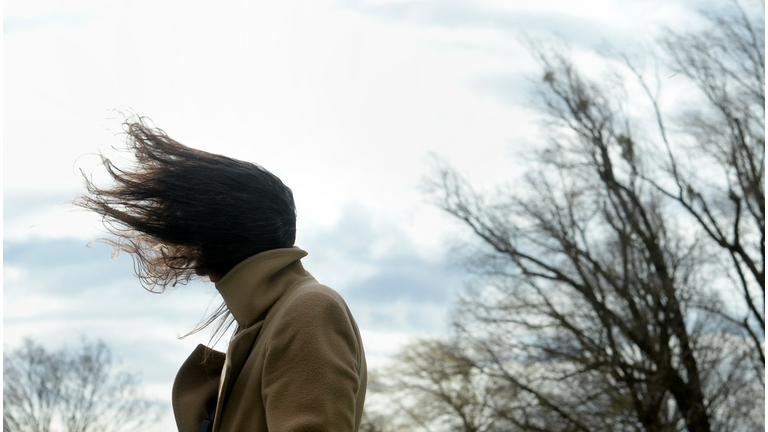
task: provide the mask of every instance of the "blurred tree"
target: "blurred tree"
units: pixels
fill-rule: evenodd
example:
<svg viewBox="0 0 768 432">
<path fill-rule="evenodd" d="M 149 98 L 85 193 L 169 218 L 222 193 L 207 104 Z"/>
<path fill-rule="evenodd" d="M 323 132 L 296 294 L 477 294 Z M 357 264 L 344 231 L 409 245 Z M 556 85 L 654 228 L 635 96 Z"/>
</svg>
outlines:
<svg viewBox="0 0 768 432">
<path fill-rule="evenodd" d="M 102 342 L 90 343 L 85 341 L 76 349 L 50 352 L 30 339 L 25 339 L 23 345 L 17 349 L 3 354 L 3 430 L 13 432 L 45 432 L 52 431 L 85 432 L 150 430 L 158 422 L 160 415 L 159 405 L 141 396 L 139 382 L 136 376 L 121 369 L 112 360 L 109 348 Z"/>
<path fill-rule="evenodd" d="M 646 176 L 645 180 L 669 199 L 681 204 L 711 243 L 722 249 L 727 258 L 718 257 L 724 271 L 732 278 L 731 294 L 743 300 L 742 316 L 732 310 L 716 311 L 733 322 L 740 325 L 753 341 L 753 354 L 764 366 L 765 308 L 765 198 L 764 194 L 765 130 L 765 56 L 764 1 L 760 13 L 750 17 L 735 1 L 727 13 L 710 12 L 705 14 L 712 26 L 704 32 L 683 34 L 668 32 L 662 40 L 662 46 L 670 59 L 672 69 L 688 78 L 705 97 L 700 107 L 686 111 L 678 125 L 693 143 L 687 148 L 673 143 L 659 107 L 659 93 L 653 93 L 637 68 L 628 63 L 652 103 L 667 157 L 664 167 L 668 178 Z M 688 162 L 682 162 L 681 154 Z"/>
<path fill-rule="evenodd" d="M 455 339 L 446 341 L 430 340 L 417 341 L 403 348 L 388 368 L 384 369 L 374 383 L 373 390 L 387 395 L 390 402 L 386 416 L 373 414 L 379 419 L 378 431 L 412 430 L 477 432 L 516 431 L 496 413 L 500 400 L 511 395 L 507 392 L 501 392 L 502 386 L 467 357 L 468 348 L 460 346 L 460 341 Z"/>
<path fill-rule="evenodd" d="M 736 2 L 727 9 L 705 14 L 710 26 L 700 33 L 667 33 L 660 43 L 672 79 L 677 73 L 678 108 L 685 96 L 690 103 L 679 117 L 665 117 L 660 100 L 660 67 L 650 81 L 634 60 L 616 53 L 607 58 L 612 74 L 593 80 L 579 71 L 564 49 L 531 42 L 532 49 L 543 70 L 537 94 L 551 132 L 551 144 L 534 155 L 524 188 L 487 194 L 477 191 L 451 166 L 440 165 L 430 183 L 431 196 L 441 208 L 465 223 L 482 242 L 466 263 L 480 275 L 477 286 L 463 298 L 458 333 L 467 347 L 449 356 L 429 345 L 407 348 L 400 356 L 404 368 L 390 373 L 399 392 L 411 391 L 420 396 L 397 398 L 412 418 L 434 420 L 439 413 L 457 420 L 482 411 L 480 426 L 504 422 L 524 430 L 557 431 L 747 431 L 764 429 L 764 204 L 764 12 L 749 14 Z M 655 127 L 636 116 L 647 106 Z M 494 384 L 487 389 L 472 384 L 476 381 Z M 637 94 L 637 89 L 645 100 L 630 99 Z M 465 370 L 475 371 L 469 382 Z"/>
</svg>

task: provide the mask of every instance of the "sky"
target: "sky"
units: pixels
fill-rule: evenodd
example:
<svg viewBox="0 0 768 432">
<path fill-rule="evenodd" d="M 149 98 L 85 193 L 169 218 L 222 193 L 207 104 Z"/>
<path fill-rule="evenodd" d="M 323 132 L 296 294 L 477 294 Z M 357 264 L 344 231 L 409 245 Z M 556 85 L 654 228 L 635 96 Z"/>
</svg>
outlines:
<svg viewBox="0 0 768 432">
<path fill-rule="evenodd" d="M 309 252 L 304 265 L 320 282 L 335 288 L 346 299 L 361 329 L 370 367 L 379 367 L 403 344 L 415 338 L 447 334 L 455 297 L 471 279 L 454 260 L 450 247 L 472 237 L 466 228 L 430 203 L 423 186 L 437 159 L 447 161 L 483 188 L 517 179 L 526 171 L 520 153 L 544 144 L 539 115 L 532 107 L 531 85 L 541 73 L 520 38 L 524 36 L 561 38 L 569 44 L 576 59 L 591 59 L 595 48 L 606 43 L 622 48 L 650 42 L 664 26 L 680 29 L 696 25 L 695 14 L 708 1 L 612 0 L 514 2 L 486 0 L 306 0 L 197 2 L 191 1 L 58 1 L 8 0 L 3 3 L 3 340 L 6 351 L 28 336 L 51 348 L 76 345 L 81 337 L 105 340 L 125 366 L 140 373 L 149 395 L 167 404 L 176 370 L 197 344 L 209 342 L 207 330 L 179 340 L 221 301 L 212 284 L 197 282 L 156 295 L 143 290 L 134 276 L 130 256 L 113 257 L 110 246 L 91 242 L 106 235 L 99 219 L 67 203 L 83 190 L 82 172 L 103 180 L 98 153 L 121 161 L 121 111 L 145 116 L 184 145 L 257 163 L 279 176 L 294 192 L 298 213 L 297 245 Z"/>
</svg>

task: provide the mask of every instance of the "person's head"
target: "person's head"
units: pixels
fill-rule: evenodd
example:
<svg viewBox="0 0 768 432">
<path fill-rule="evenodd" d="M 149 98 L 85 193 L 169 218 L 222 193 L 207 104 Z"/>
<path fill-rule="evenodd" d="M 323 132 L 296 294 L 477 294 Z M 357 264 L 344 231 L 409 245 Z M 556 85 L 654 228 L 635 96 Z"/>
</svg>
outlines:
<svg viewBox="0 0 768 432">
<path fill-rule="evenodd" d="M 88 194 L 77 198 L 75 204 L 103 215 L 105 224 L 119 239 L 114 243 L 117 249 L 133 254 L 137 275 L 147 289 L 162 291 L 166 286 L 187 281 L 197 273 L 223 275 L 244 259 L 267 250 L 292 247 L 295 241 L 296 227 L 296 212 L 292 192 L 280 179 L 258 165 L 186 147 L 172 139 L 160 129 L 149 127 L 143 119 L 125 122 L 128 148 L 135 156 L 135 165 L 130 168 L 118 168 L 104 156 L 101 161 L 114 182 L 110 187 L 97 186 L 86 176 Z"/>
</svg>

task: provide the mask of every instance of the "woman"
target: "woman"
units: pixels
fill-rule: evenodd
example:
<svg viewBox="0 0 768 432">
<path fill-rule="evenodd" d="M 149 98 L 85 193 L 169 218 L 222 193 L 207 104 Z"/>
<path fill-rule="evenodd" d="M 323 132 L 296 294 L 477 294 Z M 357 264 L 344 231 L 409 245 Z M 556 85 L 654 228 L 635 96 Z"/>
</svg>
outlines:
<svg viewBox="0 0 768 432">
<path fill-rule="evenodd" d="M 133 169 L 119 169 L 108 158 L 101 159 L 114 184 L 103 189 L 86 178 L 87 195 L 79 197 L 76 203 L 103 216 L 105 224 L 118 238 L 115 248 L 133 255 L 137 275 L 147 289 L 156 292 L 199 276 L 210 279 L 224 298 L 224 305 L 196 331 L 220 318 L 219 335 L 234 321 L 237 327 L 225 355 L 200 345 L 183 364 L 173 385 L 172 403 L 179 432 L 292 431 L 358 431 L 366 390 L 366 364 L 359 330 L 345 302 L 335 291 L 318 283 L 302 266 L 300 259 L 308 254 L 295 246 L 296 214 L 292 191 L 274 175 L 257 165 L 189 148 L 139 120 L 125 123 L 129 149 L 137 158 Z"/>
</svg>

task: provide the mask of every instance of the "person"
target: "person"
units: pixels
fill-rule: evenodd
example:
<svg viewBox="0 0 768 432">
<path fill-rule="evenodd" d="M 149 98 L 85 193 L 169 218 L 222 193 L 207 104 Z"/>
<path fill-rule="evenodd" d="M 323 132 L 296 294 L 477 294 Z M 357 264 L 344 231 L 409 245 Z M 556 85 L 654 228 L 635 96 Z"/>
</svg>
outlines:
<svg viewBox="0 0 768 432">
<path fill-rule="evenodd" d="M 301 259 L 308 254 L 294 245 L 296 232 L 296 211 L 292 192 L 279 178 L 258 165 L 186 147 L 140 118 L 125 122 L 128 149 L 137 159 L 132 169 L 120 169 L 102 155 L 102 162 L 114 184 L 102 188 L 85 176 L 87 193 L 77 198 L 75 204 L 101 215 L 109 231 L 118 237 L 110 243 L 133 257 L 137 275 L 146 289 L 162 292 L 166 288 L 201 277 L 211 281 L 223 298 L 223 306 L 196 330 L 219 320 L 218 336 L 234 322 L 236 329 L 225 354 L 199 344 L 179 370 L 172 388 L 172 404 L 179 432 L 306 431 L 357 431 L 360 426 L 367 381 L 366 361 L 359 330 L 346 303 L 337 292 L 317 282 L 302 266 Z"/>
</svg>

